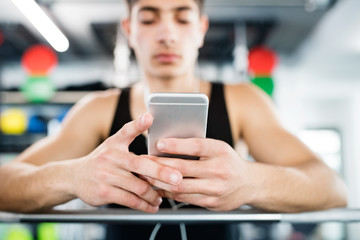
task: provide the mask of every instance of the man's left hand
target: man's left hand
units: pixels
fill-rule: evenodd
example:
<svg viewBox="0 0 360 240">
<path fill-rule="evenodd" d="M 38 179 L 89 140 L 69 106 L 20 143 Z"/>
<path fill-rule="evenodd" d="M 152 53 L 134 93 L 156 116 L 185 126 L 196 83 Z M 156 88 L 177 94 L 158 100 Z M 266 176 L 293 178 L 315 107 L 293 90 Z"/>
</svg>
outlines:
<svg viewBox="0 0 360 240">
<path fill-rule="evenodd" d="M 251 193 L 254 192 L 248 181 L 251 174 L 247 171 L 248 163 L 237 154 L 234 149 L 226 143 L 220 140 L 191 138 L 185 139 L 168 138 L 160 140 L 157 144 L 159 151 L 166 153 L 194 156 L 198 156 L 200 160 L 186 160 L 177 158 L 151 157 L 153 160 L 174 168 L 180 171 L 185 179 L 178 185 L 170 185 L 146 176 L 141 176 L 153 185 L 160 188 L 158 191 L 162 197 L 170 198 L 178 201 L 200 206 L 215 211 L 227 211 L 235 209 L 249 202 Z"/>
</svg>

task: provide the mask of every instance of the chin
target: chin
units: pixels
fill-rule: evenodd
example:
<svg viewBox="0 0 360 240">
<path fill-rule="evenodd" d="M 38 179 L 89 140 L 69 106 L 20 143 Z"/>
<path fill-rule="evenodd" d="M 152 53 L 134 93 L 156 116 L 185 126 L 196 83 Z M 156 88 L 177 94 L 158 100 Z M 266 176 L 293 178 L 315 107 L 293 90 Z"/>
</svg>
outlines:
<svg viewBox="0 0 360 240">
<path fill-rule="evenodd" d="M 157 78 L 166 79 L 171 79 L 177 77 L 181 75 L 179 69 L 155 69 L 155 71 L 153 71 L 155 77 L 156 76 Z"/>
</svg>

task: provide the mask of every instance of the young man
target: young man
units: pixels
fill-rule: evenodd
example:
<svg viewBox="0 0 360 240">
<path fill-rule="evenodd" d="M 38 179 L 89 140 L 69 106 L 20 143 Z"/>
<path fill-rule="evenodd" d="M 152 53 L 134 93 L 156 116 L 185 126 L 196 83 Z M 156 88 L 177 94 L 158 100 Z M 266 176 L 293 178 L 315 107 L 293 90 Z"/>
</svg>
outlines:
<svg viewBox="0 0 360 240">
<path fill-rule="evenodd" d="M 151 213 L 157 212 L 164 197 L 216 211 L 229 211 L 247 204 L 270 211 L 293 212 L 324 209 L 346 205 L 346 189 L 342 180 L 297 139 L 283 128 L 275 116 L 271 101 L 257 88 L 248 84 L 226 85 L 213 84 L 197 79 L 194 75 L 195 64 L 208 27 L 208 20 L 201 12 L 202 2 L 194 0 L 176 0 L 172 1 L 156 0 L 129 0 L 129 18 L 123 20 L 122 25 L 130 45 L 134 49 L 141 71 L 141 81 L 128 89 L 115 89 L 89 95 L 76 104 L 65 119 L 62 130 L 57 136 L 47 138 L 35 144 L 23 153 L 14 161 L 0 167 L 0 210 L 26 212 L 50 208 L 76 198 L 82 199 L 85 203 L 95 206 L 116 204 Z M 146 112 L 144 100 L 146 92 L 202 92 L 210 98 L 207 139 L 162 139 L 157 144 L 158 149 L 163 152 L 199 156 L 200 160 L 167 159 L 146 155 L 144 135 L 152 123 L 152 116 Z M 245 140 L 256 162 L 248 162 L 234 150 L 234 144 L 241 139 Z M 156 191 L 152 186 L 160 188 Z"/>
</svg>

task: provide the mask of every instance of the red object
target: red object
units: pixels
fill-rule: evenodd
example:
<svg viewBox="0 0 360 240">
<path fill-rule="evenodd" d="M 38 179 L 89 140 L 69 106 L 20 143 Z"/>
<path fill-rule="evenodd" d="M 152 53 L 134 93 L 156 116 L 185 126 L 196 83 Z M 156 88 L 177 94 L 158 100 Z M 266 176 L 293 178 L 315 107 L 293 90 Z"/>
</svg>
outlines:
<svg viewBox="0 0 360 240">
<path fill-rule="evenodd" d="M 273 70 L 277 62 L 277 56 L 275 52 L 274 53 L 271 49 L 261 46 L 253 48 L 252 48 L 249 53 L 248 59 L 249 61 L 249 66 L 248 68 L 249 72 L 256 76 L 271 76 Z"/>
<path fill-rule="evenodd" d="M 4 41 L 4 37 L 2 32 L 0 30 L 0 47 L 2 45 Z"/>
<path fill-rule="evenodd" d="M 54 51 L 50 48 L 44 45 L 35 45 L 26 50 L 22 58 L 22 64 L 24 68 L 28 71 L 30 75 L 35 76 L 40 76 L 38 75 L 45 76 L 57 63 L 57 57 Z"/>
</svg>

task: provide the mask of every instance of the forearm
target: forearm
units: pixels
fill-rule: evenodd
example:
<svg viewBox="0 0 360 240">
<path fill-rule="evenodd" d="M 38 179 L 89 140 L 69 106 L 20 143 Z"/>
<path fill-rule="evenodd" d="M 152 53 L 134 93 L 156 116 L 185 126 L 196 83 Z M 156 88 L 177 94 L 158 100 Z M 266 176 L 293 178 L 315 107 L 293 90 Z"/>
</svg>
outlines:
<svg viewBox="0 0 360 240">
<path fill-rule="evenodd" d="M 26 163 L 17 162 L 6 164 L 0 167 L 0 210 L 3 211 L 24 212 L 28 212 L 52 208 L 52 207 L 66 202 L 75 198 L 72 181 L 74 174 L 74 165 L 77 161 L 75 160 L 67 161 L 53 162 L 41 166 L 37 166 Z"/>
<path fill-rule="evenodd" d="M 346 188 L 344 182 L 331 170 L 325 166 L 318 160 L 308 162 L 295 167 L 291 167 L 277 166 L 259 163 L 250 163 L 249 170 L 253 179 L 251 180 L 254 184 L 253 189 L 253 197 L 250 204 L 255 207 L 271 211 L 290 212 L 295 212 L 316 210 L 320 210 L 335 207 L 345 206 L 347 202 Z"/>
</svg>

